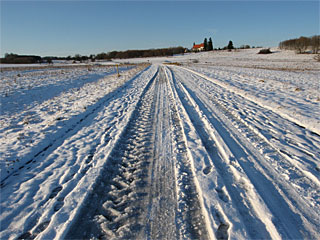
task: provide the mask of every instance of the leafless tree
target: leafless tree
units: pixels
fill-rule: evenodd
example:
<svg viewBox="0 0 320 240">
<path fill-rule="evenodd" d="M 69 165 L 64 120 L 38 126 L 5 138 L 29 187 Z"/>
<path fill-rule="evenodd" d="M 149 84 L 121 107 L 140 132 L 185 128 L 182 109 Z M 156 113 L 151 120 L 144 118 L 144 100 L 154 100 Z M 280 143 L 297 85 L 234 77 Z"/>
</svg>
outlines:
<svg viewBox="0 0 320 240">
<path fill-rule="evenodd" d="M 313 51 L 311 52 L 316 54 L 319 51 L 320 47 L 320 35 L 316 35 L 312 37 L 303 37 L 303 36 L 299 38 L 282 41 L 279 45 L 280 49 L 292 50 L 296 50 L 299 53 L 303 53 L 310 49 Z"/>
<path fill-rule="evenodd" d="M 310 43 L 311 41 L 312 52 L 315 54 L 317 54 L 320 48 L 320 35 L 316 35 L 312 37 L 311 38 Z"/>
</svg>

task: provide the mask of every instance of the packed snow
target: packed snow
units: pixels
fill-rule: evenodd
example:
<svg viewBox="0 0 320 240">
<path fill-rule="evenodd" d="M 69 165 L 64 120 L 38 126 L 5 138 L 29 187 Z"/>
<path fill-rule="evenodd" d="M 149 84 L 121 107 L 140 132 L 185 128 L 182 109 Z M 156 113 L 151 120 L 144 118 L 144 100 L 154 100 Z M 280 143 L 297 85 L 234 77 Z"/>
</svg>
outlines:
<svg viewBox="0 0 320 240">
<path fill-rule="evenodd" d="M 320 239 L 320 63 L 315 61 L 311 54 L 298 55 L 291 51 L 272 49 L 273 53 L 269 55 L 257 55 L 258 49 L 230 51 L 220 51 L 186 54 L 181 56 L 118 60 L 120 77 L 115 66 L 102 65 L 49 68 L 14 69 L 1 71 L 0 95 L 1 99 L 0 160 L 1 192 L 0 239 L 163 239 Z"/>
</svg>

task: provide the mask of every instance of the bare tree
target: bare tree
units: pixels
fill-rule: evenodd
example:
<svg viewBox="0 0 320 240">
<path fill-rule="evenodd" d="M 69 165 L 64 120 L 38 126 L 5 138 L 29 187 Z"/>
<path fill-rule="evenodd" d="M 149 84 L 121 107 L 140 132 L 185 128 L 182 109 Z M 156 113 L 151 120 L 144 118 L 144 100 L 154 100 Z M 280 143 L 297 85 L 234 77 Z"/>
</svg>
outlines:
<svg viewBox="0 0 320 240">
<path fill-rule="evenodd" d="M 315 54 L 317 54 L 320 48 L 320 35 L 316 35 L 312 37 L 311 38 L 310 42 L 311 44 L 312 52 Z"/>
<path fill-rule="evenodd" d="M 296 44 L 296 49 L 299 53 L 303 53 L 307 50 L 310 45 L 310 39 L 306 37 L 299 37 L 301 38 L 297 39 Z"/>
<path fill-rule="evenodd" d="M 318 35 L 316 35 L 312 37 L 302 37 L 294 39 L 292 39 L 280 42 L 279 46 L 281 50 L 282 49 L 291 50 L 295 50 L 299 53 L 303 53 L 310 49 L 312 50 L 312 53 L 316 53 L 319 51 L 320 47 L 320 36 Z"/>
</svg>

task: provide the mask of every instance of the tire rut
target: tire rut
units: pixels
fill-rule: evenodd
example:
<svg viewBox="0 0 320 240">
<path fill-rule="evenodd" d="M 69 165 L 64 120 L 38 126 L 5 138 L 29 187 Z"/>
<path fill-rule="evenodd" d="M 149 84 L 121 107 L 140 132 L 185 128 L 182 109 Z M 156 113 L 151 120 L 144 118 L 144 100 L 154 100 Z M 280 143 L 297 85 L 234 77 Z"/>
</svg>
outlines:
<svg viewBox="0 0 320 240">
<path fill-rule="evenodd" d="M 257 238 L 259 232 L 259 237 L 267 238 L 271 237 L 268 232 L 263 222 L 257 217 L 252 204 L 249 200 L 244 197 L 245 189 L 242 189 L 235 185 L 234 181 L 230 172 L 225 162 L 219 154 L 216 144 L 210 135 L 210 130 L 205 126 L 208 125 L 203 122 L 202 118 L 196 110 L 197 106 L 192 103 L 191 96 L 187 92 L 183 86 L 182 82 L 176 78 L 175 74 L 171 72 L 172 74 L 174 87 L 175 87 L 182 103 L 203 144 L 211 159 L 213 165 L 217 169 L 218 173 L 221 177 L 231 198 L 238 210 L 241 214 L 243 221 L 248 228 L 247 230 L 250 238 Z M 221 236 L 228 238 L 228 237 L 227 231 L 220 231 L 222 230 L 218 228 L 216 233 L 216 237 Z M 225 236 L 224 232 L 227 234 L 227 236 Z"/>
<path fill-rule="evenodd" d="M 74 116 L 66 122 L 64 124 L 68 126 L 63 133 L 56 134 L 55 136 L 48 136 L 48 139 L 43 140 L 43 143 L 47 141 L 51 143 L 41 146 L 42 142 L 37 146 L 38 150 L 32 156 L 28 156 L 28 160 L 21 166 L 17 169 L 9 173 L 5 178 L 1 179 L 0 185 L 0 189 L 4 188 L 10 184 L 10 178 L 13 176 L 18 176 L 22 171 L 26 169 L 30 169 L 32 164 L 36 163 L 38 159 L 51 154 L 55 150 L 61 145 L 62 145 L 65 140 L 71 136 L 77 134 L 86 124 L 85 122 L 89 119 L 94 117 L 104 106 L 118 94 L 119 90 L 122 91 L 127 86 L 133 82 L 133 80 L 139 76 L 149 68 L 148 67 L 138 73 L 130 80 L 118 89 L 119 88 L 115 89 L 106 95 L 94 104 L 88 107 L 88 110 L 83 113 L 79 115 Z"/>
<path fill-rule="evenodd" d="M 94 188 L 78 217 L 66 235 L 66 239 L 88 239 L 92 238 L 103 239 L 124 239 L 136 237 L 140 234 L 143 228 L 143 221 L 145 218 L 145 213 L 144 209 L 147 201 L 149 178 L 150 165 L 152 160 L 152 143 L 153 133 L 152 129 L 154 116 L 153 111 L 155 102 L 153 94 L 154 85 L 154 78 L 147 86 L 143 95 L 139 101 L 128 124 L 122 134 L 111 153 L 101 175 L 98 179 Z"/>
<path fill-rule="evenodd" d="M 28 220 L 23 229 L 22 234 L 18 235 L 17 239 L 33 239 L 46 230 L 51 221 L 51 218 L 46 216 L 49 212 L 50 216 L 58 212 L 65 205 L 65 198 L 74 190 L 68 186 L 68 182 L 79 182 L 93 166 L 91 162 L 96 153 L 97 149 L 102 147 L 108 144 L 110 140 L 110 130 L 114 131 L 114 129 L 117 125 L 117 122 L 122 120 L 127 111 L 124 103 L 122 107 L 114 116 L 111 116 L 110 126 L 104 129 L 101 136 L 101 141 L 96 141 L 91 147 L 86 158 L 82 160 L 86 163 L 82 166 L 72 166 L 74 169 L 72 174 L 68 173 L 65 175 L 59 176 L 62 178 L 56 180 L 58 186 L 52 189 L 50 193 L 42 200 L 37 204 L 36 209 L 27 216 Z M 111 102 L 111 104 L 118 91 L 125 92 L 125 87 L 132 83 L 135 79 L 149 68 L 146 68 L 125 84 L 121 88 L 114 91 L 107 95 L 107 99 L 103 101 L 105 104 Z M 102 107 L 102 103 L 100 102 L 98 107 L 95 108 L 84 117 L 88 118 L 93 116 L 90 115 L 96 115 Z M 40 185 L 44 182 L 51 176 L 52 173 L 45 177 L 41 177 L 41 181 L 39 180 L 35 185 L 39 187 L 33 190 L 41 191 L 40 190 Z M 67 129 L 68 132 L 73 135 L 77 134 L 77 131 L 87 124 L 80 124 L 78 121 L 79 126 L 75 127 L 75 129 Z M 34 179 L 37 175 L 32 174 L 30 178 L 17 184 L 14 188 L 22 188 L 23 184 Z M 1 230 L 5 229 L 10 224 L 9 220 L 1 225 Z M 45 149 L 41 156 L 45 154 L 48 155 L 55 149 Z M 13 209 L 17 213 L 22 210 L 23 206 Z M 49 168 L 53 161 L 44 168 Z M 55 141 L 61 141 L 64 139 L 54 140 Z M 71 136 L 65 135 L 66 138 Z M 111 107 L 115 107 L 112 104 Z M 54 166 L 57 168 L 60 166 Z"/>
<path fill-rule="evenodd" d="M 202 207 L 199 199 L 200 197 L 195 182 L 195 177 L 188 154 L 187 144 L 185 138 L 181 121 L 176 104 L 174 104 L 175 100 L 171 89 L 170 93 L 171 105 L 171 119 L 173 127 L 174 142 L 176 155 L 176 167 L 178 207 L 177 220 L 179 231 L 179 235 L 181 238 L 192 239 L 210 239 L 204 216 Z"/>
<path fill-rule="evenodd" d="M 157 77 L 147 87 L 122 135 L 112 151 L 102 174 L 78 217 L 65 236 L 66 239 L 88 239 L 92 238 L 103 239 L 183 239 L 187 238 L 196 239 L 208 239 L 207 233 L 194 179 L 187 153 L 182 131 L 173 97 L 169 92 L 168 81 L 161 68 Z"/>
<path fill-rule="evenodd" d="M 224 141 L 234 148 L 230 150 L 235 154 L 235 159 L 231 159 L 230 164 L 237 168 L 243 174 L 247 175 L 248 179 L 252 184 L 262 199 L 273 215 L 272 222 L 282 236 L 299 238 L 303 237 L 310 237 L 314 231 L 303 224 L 304 218 L 309 218 L 309 221 L 317 225 L 314 221 L 314 218 L 309 217 L 310 213 L 306 213 L 303 207 L 292 209 L 292 206 L 303 206 L 301 199 L 292 199 L 291 188 L 284 182 L 276 183 L 272 181 L 273 177 L 273 170 L 265 164 L 265 162 L 255 150 L 248 147 L 245 140 L 240 140 L 243 142 L 237 142 L 231 137 L 223 123 L 218 121 L 220 119 L 210 113 L 216 111 L 213 107 L 206 104 L 206 93 L 201 91 L 203 95 L 196 95 L 191 88 L 184 83 L 179 76 L 179 80 L 175 80 L 178 91 L 185 106 L 187 106 L 187 111 L 199 134 L 202 140 L 204 145 L 212 159 L 216 159 L 213 162 L 223 180 L 227 190 L 233 200 L 237 202 L 237 207 L 242 216 L 248 231 L 251 237 L 255 237 L 258 229 L 260 234 L 264 233 L 266 237 L 271 233 L 264 227 L 263 219 L 260 220 L 259 216 L 255 216 L 254 210 L 238 203 L 246 201 L 246 205 L 251 206 L 250 200 L 241 198 L 242 190 L 246 191 L 249 186 L 244 186 L 244 189 L 234 189 L 230 181 L 232 176 L 227 176 L 228 166 L 225 164 L 229 162 L 227 159 L 218 161 L 216 160 L 222 158 L 213 152 L 207 144 L 210 138 L 210 128 L 206 127 L 205 125 L 211 125 L 220 130 Z M 203 114 L 206 118 L 207 124 L 200 126 L 198 122 L 201 117 L 195 110 L 193 104 L 203 110 Z M 246 159 L 253 161 L 257 158 L 259 167 L 246 163 Z M 187 101 L 195 101 L 192 105 Z M 287 229 L 294 229 L 293 226 L 297 226 L 294 231 Z M 256 134 L 252 133 L 254 137 L 259 138 Z M 278 199 L 276 204 L 274 198 Z M 277 159 L 282 159 L 279 155 Z M 283 196 L 283 192 L 288 193 Z M 297 211 L 301 211 L 300 215 Z M 251 227 L 255 225 L 254 229 Z M 273 154 L 275 151 L 271 151 Z M 219 189 L 216 191 L 219 193 Z"/>
<path fill-rule="evenodd" d="M 318 199 L 318 192 L 319 186 L 317 181 L 314 182 L 312 177 L 306 174 L 299 168 L 294 165 L 284 154 L 282 149 L 276 149 L 259 130 L 257 130 L 254 126 L 240 118 L 235 117 L 232 111 L 219 102 L 219 100 L 210 96 L 205 90 L 200 88 L 199 90 L 202 94 L 199 97 L 198 101 L 204 103 L 205 108 L 211 109 L 218 115 L 223 115 L 223 117 L 219 117 L 221 122 L 230 121 L 242 135 L 244 135 L 246 139 L 241 139 L 243 146 L 248 139 L 252 143 L 254 143 L 254 148 L 259 149 L 259 153 L 253 149 L 248 149 L 249 142 L 245 147 L 247 152 L 251 154 L 257 165 L 261 166 L 259 170 L 267 177 L 260 177 L 260 179 L 268 179 L 263 187 L 256 184 L 259 181 L 252 181 L 259 193 L 263 196 L 265 195 L 265 188 L 269 185 L 270 192 L 281 192 L 286 202 L 290 202 L 290 208 L 292 212 L 299 213 L 302 217 L 295 216 L 297 222 L 306 219 L 315 226 L 319 225 L 315 214 L 304 207 L 309 205 L 308 200 L 302 197 L 295 197 L 300 195 L 300 193 L 305 196 L 312 193 L 314 199 Z M 247 174 L 250 179 L 257 179 L 257 175 L 253 176 L 252 172 L 252 167 L 248 167 L 241 157 L 237 157 L 240 165 Z M 269 184 L 270 179 L 274 179 L 283 173 L 286 173 L 286 176 L 290 179 L 291 185 L 288 184 L 286 179 L 277 182 L 273 181 Z M 268 198 L 270 194 L 264 197 L 266 203 L 271 209 L 275 216 L 282 218 L 279 214 L 279 210 L 273 210 L 274 206 L 270 207 L 270 200 Z M 193 94 L 191 89 L 195 88 L 197 86 L 186 82 L 186 87 L 191 94 Z M 282 203 L 281 210 L 286 209 L 286 204 Z M 232 134 L 235 136 L 239 133 L 231 129 Z M 206 99 L 215 107 L 208 106 Z M 290 235 L 293 232 L 288 230 L 286 234 Z M 296 190 L 292 185 L 299 186 Z M 217 119 L 212 122 L 219 120 L 217 117 L 212 117 Z M 280 200 L 277 205 L 280 205 Z M 283 223 L 276 223 L 279 225 Z M 317 204 L 317 202 L 311 204 Z"/>
</svg>

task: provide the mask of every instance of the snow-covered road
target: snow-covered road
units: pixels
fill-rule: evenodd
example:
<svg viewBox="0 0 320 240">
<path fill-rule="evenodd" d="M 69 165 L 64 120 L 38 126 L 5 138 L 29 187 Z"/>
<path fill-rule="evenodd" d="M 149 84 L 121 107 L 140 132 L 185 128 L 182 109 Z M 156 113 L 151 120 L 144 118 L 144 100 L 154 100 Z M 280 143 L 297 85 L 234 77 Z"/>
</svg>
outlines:
<svg viewBox="0 0 320 240">
<path fill-rule="evenodd" d="M 155 77 L 151 79 L 146 88 L 119 140 L 113 149 L 102 174 L 80 214 L 65 238 L 78 239 L 100 238 L 113 239 L 162 239 L 166 238 L 175 239 L 180 237 L 195 239 L 200 238 L 204 239 L 208 238 L 203 218 L 190 162 L 186 154 L 186 146 L 176 109 L 174 99 L 171 95 L 168 81 L 161 67 Z"/>
<path fill-rule="evenodd" d="M 57 133 L 40 139 L 37 146 L 45 145 L 32 159 L 28 160 L 35 151 L 20 150 L 23 145 L 16 147 L 22 163 L 1 179 L 1 192 L 0 239 L 95 239 L 271 239 L 316 239 L 320 237 L 320 137 L 318 133 L 317 119 L 308 118 L 305 114 L 319 111 L 316 99 L 308 102 L 304 100 L 303 93 L 278 95 L 262 88 L 257 95 L 250 79 L 261 79 L 257 75 L 223 69 L 213 70 L 208 67 L 186 67 L 159 65 L 152 65 L 144 69 L 128 70 L 130 78 L 123 79 L 119 84 L 100 94 L 98 99 L 89 104 L 84 113 L 73 113 L 70 124 L 54 126 L 64 134 Z M 76 86 L 80 92 L 87 92 L 97 80 L 95 76 L 86 86 Z M 278 81 L 271 71 L 263 78 L 264 84 Z M 281 98 L 287 107 L 284 111 L 277 107 Z M 302 110 L 296 119 L 292 118 L 293 109 Z M 9 142 L 1 149 L 9 149 L 14 144 Z M 110 76 L 102 83 L 107 84 L 113 81 Z M 292 82 L 295 77 L 289 74 L 287 78 Z M 41 145 L 41 141 L 50 142 Z M 43 104 L 50 100 L 43 99 Z"/>
</svg>

